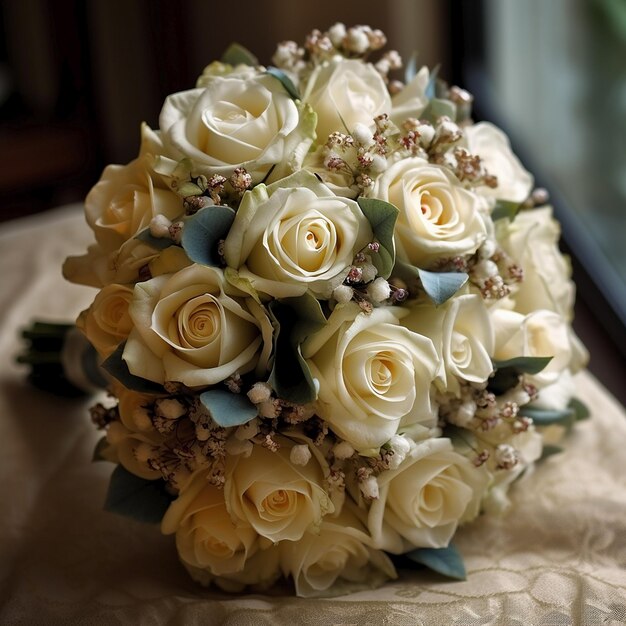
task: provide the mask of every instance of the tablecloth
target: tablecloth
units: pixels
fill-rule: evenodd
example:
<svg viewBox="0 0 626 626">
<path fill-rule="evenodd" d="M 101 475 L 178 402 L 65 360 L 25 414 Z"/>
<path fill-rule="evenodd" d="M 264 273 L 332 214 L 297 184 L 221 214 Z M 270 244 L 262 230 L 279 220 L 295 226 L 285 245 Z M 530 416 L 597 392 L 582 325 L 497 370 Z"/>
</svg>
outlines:
<svg viewBox="0 0 626 626">
<path fill-rule="evenodd" d="M 94 290 L 65 283 L 60 270 L 64 256 L 83 252 L 90 237 L 79 206 L 71 206 L 39 217 L 27 218 L 0 226 L 0 359 L 0 619 L 1 624 L 230 624 L 307 624 L 506 625 L 624 624 L 626 620 L 626 418 L 622 407 L 586 372 L 577 376 L 580 395 L 593 411 L 593 418 L 577 425 L 564 452 L 551 457 L 513 487 L 513 509 L 502 517 L 481 517 L 460 531 L 455 542 L 466 560 L 468 581 L 451 582 L 428 572 L 402 572 L 400 578 L 380 589 L 332 599 L 302 600 L 285 594 L 235 596 L 200 588 L 190 581 L 177 560 L 172 538 L 160 536 L 159 529 L 101 510 L 112 465 L 91 462 L 92 448 L 100 435 L 87 418 L 88 401 L 60 399 L 26 386 L 23 367 L 12 363 L 19 346 L 16 332 L 34 317 L 68 322 L 95 297 Z"/>
</svg>

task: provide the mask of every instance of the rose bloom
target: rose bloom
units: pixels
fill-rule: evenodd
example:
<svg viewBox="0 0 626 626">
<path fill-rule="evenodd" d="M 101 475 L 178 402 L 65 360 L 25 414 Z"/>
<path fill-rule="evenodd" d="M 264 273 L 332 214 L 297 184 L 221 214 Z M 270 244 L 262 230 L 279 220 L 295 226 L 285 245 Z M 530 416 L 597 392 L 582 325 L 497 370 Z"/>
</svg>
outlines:
<svg viewBox="0 0 626 626">
<path fill-rule="evenodd" d="M 421 114 L 428 104 L 428 99 L 426 95 L 426 91 L 430 78 L 430 74 L 427 67 L 423 66 L 417 73 L 410 82 L 405 85 L 400 91 L 392 96 L 391 100 L 392 106 L 390 118 L 397 127 L 402 128 L 403 122 L 409 118 L 414 118 L 419 119 Z"/>
<path fill-rule="evenodd" d="M 383 552 L 371 548 L 371 540 L 358 518 L 346 505 L 338 516 L 323 521 L 318 533 L 307 532 L 298 542 L 287 541 L 279 543 L 281 568 L 284 575 L 293 577 L 297 596 L 304 597 L 327 596 L 330 591 L 335 595 L 378 586 L 388 579 L 397 577 L 394 566 L 388 556 Z"/>
<path fill-rule="evenodd" d="M 481 297 L 473 294 L 456 295 L 438 308 L 430 303 L 407 307 L 410 313 L 400 322 L 411 330 L 431 338 L 438 354 L 439 369 L 437 375 L 437 385 L 443 391 L 448 391 L 458 395 L 460 388 L 459 379 L 474 383 L 484 383 L 493 371 L 491 358 L 494 348 L 494 332 L 488 311 Z"/>
<path fill-rule="evenodd" d="M 236 168 L 244 167 L 256 183 L 264 179 L 273 166 L 278 166 L 273 173 L 278 178 L 298 169 L 314 137 L 314 115 L 305 107 L 299 107 L 289 96 L 279 81 L 271 76 L 262 74 L 247 76 L 208 76 L 202 79 L 203 87 L 169 95 L 165 102 L 159 118 L 160 133 L 143 126 L 144 149 L 148 152 L 177 162 L 184 158 L 192 159 L 194 172 L 208 176 L 218 174 L 229 177 Z"/>
<path fill-rule="evenodd" d="M 282 437 L 277 437 L 279 448 L 275 453 L 262 446 L 255 445 L 250 456 L 228 456 L 224 496 L 230 514 L 238 528 L 250 527 L 259 535 L 274 543 L 285 540 L 297 541 L 309 530 L 317 531 L 324 515 L 334 512 L 334 508 L 323 486 L 325 475 L 329 470 L 319 465 L 319 455 L 314 455 L 305 466 L 295 466 L 290 460 L 291 441 Z"/>
<path fill-rule="evenodd" d="M 103 455 L 107 460 L 119 463 L 131 473 L 148 480 L 154 480 L 162 478 L 162 473 L 152 468 L 148 462 L 150 458 L 157 456 L 158 449 L 164 441 L 164 437 L 154 429 L 148 431 L 140 432 L 129 429 L 120 421 L 114 421 L 108 426 L 106 438 L 108 446 L 104 451 Z"/>
<path fill-rule="evenodd" d="M 303 97 L 304 101 L 310 104 L 317 115 L 317 141 L 321 144 L 326 143 L 329 134 L 334 132 L 351 133 L 357 124 L 372 125 L 374 118 L 383 113 L 389 113 L 391 109 L 391 100 L 386 86 L 380 75 L 371 64 L 356 60 L 341 59 L 332 61 L 319 67 L 310 78 Z"/>
<path fill-rule="evenodd" d="M 473 193 L 463 188 L 457 179 L 445 167 L 431 164 L 421 158 L 408 158 L 396 162 L 377 178 L 369 194 L 373 198 L 379 198 L 396 206 L 400 210 L 395 229 L 395 237 L 398 259 L 421 268 L 431 267 L 438 260 L 474 253 L 486 237 L 486 229 L 479 211 L 481 206 L 480 199 Z"/>
<path fill-rule="evenodd" d="M 277 297 L 298 296 L 309 290 L 320 298 L 329 298 L 334 288 L 343 282 L 355 254 L 374 238 L 371 227 L 355 200 L 337 197 L 312 175 L 303 171 L 268 187 L 260 185 L 245 194 L 224 244 L 224 256 L 228 265 L 238 270 L 240 277 L 248 280 L 256 290 Z"/>
<path fill-rule="evenodd" d="M 411 450 L 397 469 L 384 471 L 378 476 L 379 498 L 372 501 L 368 515 L 368 526 L 375 547 L 398 555 L 415 547 L 441 548 L 447 546 L 459 524 L 471 520 L 478 514 L 481 498 L 487 486 L 488 477 L 485 468 L 477 468 L 466 458 L 455 451 L 449 439 L 441 438 L 432 438 L 413 445 Z"/>
<path fill-rule="evenodd" d="M 136 285 L 129 311 L 135 326 L 128 339 L 123 355 L 131 373 L 156 382 L 179 381 L 190 387 L 202 387 L 220 383 L 236 372 L 243 374 L 257 368 L 259 376 L 265 372 L 272 344 L 272 326 L 264 310 L 252 299 L 226 293 L 227 286 L 221 270 L 193 264 L 174 274 L 160 276 Z"/>
<path fill-rule="evenodd" d="M 127 165 L 110 165 L 106 167 L 100 179 L 88 194 L 85 200 L 85 213 L 87 222 L 94 232 L 97 241 L 103 251 L 110 252 L 118 250 L 122 244 L 150 225 L 151 218 L 160 213 L 172 221 L 184 212 L 181 198 L 177 194 L 166 188 L 162 188 L 162 183 L 147 171 L 146 156 L 141 156 Z"/>
<path fill-rule="evenodd" d="M 516 202 L 523 202 L 531 193 L 534 182 L 532 175 L 526 171 L 511 149 L 509 140 L 505 133 L 491 123 L 481 122 L 463 128 L 468 150 L 481 158 L 483 165 L 490 174 L 497 176 L 498 186 L 494 189 L 484 186 L 478 187 L 477 192 L 484 196 L 495 199 L 501 199 Z"/>
<path fill-rule="evenodd" d="M 428 427 L 434 426 L 436 410 L 431 405 L 429 390 L 437 370 L 437 354 L 430 339 L 402 327 L 399 320 L 409 312 L 401 307 L 376 307 L 370 315 L 361 312 L 357 304 L 350 303 L 335 308 L 324 328 L 306 339 L 300 348 L 314 378 L 319 381 L 318 414 L 325 419 L 336 433 L 360 451 L 379 448 L 402 428 L 418 424 Z"/>
<path fill-rule="evenodd" d="M 521 211 L 512 223 L 507 220 L 498 220 L 498 240 L 502 248 L 524 269 L 524 278 L 511 295 L 516 311 L 527 314 L 539 309 L 546 309 L 558 313 L 568 321 L 572 320 L 575 288 L 571 279 L 571 267 L 569 261 L 558 249 L 558 242 L 560 235 L 560 227 L 557 221 L 552 218 L 552 207 L 545 207 L 529 211 Z"/>
<path fill-rule="evenodd" d="M 252 555 L 257 548 L 257 534 L 252 527 L 239 526 L 234 523 L 227 509 L 224 490 L 208 483 L 206 470 L 199 470 L 193 474 L 176 499 L 170 505 L 161 522 L 161 529 L 164 534 L 176 534 L 176 544 L 180 558 L 187 565 L 197 568 L 207 569 L 214 575 L 220 576 L 241 571 L 248 557 Z"/>
<path fill-rule="evenodd" d="M 129 334 L 133 326 L 128 310 L 133 292 L 132 288 L 124 285 L 112 284 L 103 288 L 96 296 L 91 306 L 80 314 L 76 322 L 77 327 L 81 329 L 89 341 L 103 358 L 108 357 Z"/>
</svg>

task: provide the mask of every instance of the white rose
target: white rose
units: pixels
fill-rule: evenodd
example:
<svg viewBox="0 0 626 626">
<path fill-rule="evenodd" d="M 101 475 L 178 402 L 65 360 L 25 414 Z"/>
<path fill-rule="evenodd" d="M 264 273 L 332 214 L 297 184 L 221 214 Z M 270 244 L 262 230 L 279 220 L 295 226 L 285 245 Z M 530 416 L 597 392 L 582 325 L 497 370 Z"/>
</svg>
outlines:
<svg viewBox="0 0 626 626">
<path fill-rule="evenodd" d="M 259 185 L 245 194 L 224 244 L 224 256 L 229 267 L 237 269 L 241 277 L 248 280 L 255 289 L 275 297 L 287 297 L 301 295 L 309 290 L 319 298 L 329 298 L 334 288 L 343 282 L 355 254 L 374 238 L 371 227 L 355 200 L 334 196 L 328 188 L 307 172 L 300 172 L 269 187 Z"/>
<path fill-rule="evenodd" d="M 158 183 L 149 173 L 145 161 L 145 157 L 141 157 L 126 165 L 110 165 L 106 167 L 100 179 L 88 194 L 85 200 L 85 213 L 87 222 L 94 232 L 97 241 L 104 251 L 109 252 L 118 250 L 122 244 L 142 230 L 148 227 L 152 218 L 156 215 L 161 214 L 172 220 L 183 213 L 182 199 L 169 189 L 159 188 Z"/>
<path fill-rule="evenodd" d="M 194 172 L 208 176 L 218 174 L 229 177 L 235 168 L 242 167 L 251 175 L 254 183 L 261 182 L 275 165 L 272 175 L 277 179 L 298 168 L 314 138 L 315 117 L 307 107 L 297 105 L 289 96 L 278 80 L 268 75 L 244 77 L 208 77 L 203 82 L 205 87 L 173 94 L 166 99 L 159 120 L 161 130 L 159 134 L 143 126 L 144 151 L 175 161 L 188 157 L 192 160 Z M 161 172 L 161 166 L 157 165 L 156 169 Z"/>
<path fill-rule="evenodd" d="M 317 139 L 320 144 L 326 143 L 329 134 L 334 132 L 351 133 L 357 124 L 372 125 L 374 118 L 383 113 L 389 113 L 391 109 L 391 100 L 387 89 L 381 77 L 371 64 L 356 60 L 341 59 L 332 61 L 318 68 L 311 77 L 305 91 L 304 101 L 309 103 L 317 114 Z"/>
<path fill-rule="evenodd" d="M 548 365 L 538 374 L 526 377 L 538 387 L 544 387 L 556 382 L 562 373 L 569 367 L 573 352 L 570 340 L 570 332 L 568 324 L 559 314 L 545 310 L 538 310 L 526 315 L 503 309 L 496 309 L 491 312 L 495 334 L 495 344 L 494 357 L 498 360 L 506 360 L 517 357 L 553 357 Z"/>
<path fill-rule="evenodd" d="M 397 577 L 395 569 L 388 556 L 382 552 L 371 548 L 371 541 L 357 517 L 345 505 L 340 515 L 328 521 L 323 521 L 318 533 L 307 532 L 298 542 L 282 542 L 279 547 L 281 568 L 284 575 L 293 577 L 297 596 L 304 597 L 327 596 L 330 591 L 335 595 L 378 586 L 388 579 Z"/>
<path fill-rule="evenodd" d="M 211 80 L 217 76 L 233 78 L 246 79 L 252 78 L 260 75 L 259 70 L 252 66 L 241 63 L 235 66 L 218 61 L 214 61 L 205 67 L 202 73 L 196 81 L 196 88 L 206 88 L 211 84 Z"/>
<path fill-rule="evenodd" d="M 401 128 L 404 121 L 408 118 L 414 118 L 419 119 L 421 114 L 428 104 L 428 99 L 426 95 L 426 89 L 428 85 L 430 77 L 429 71 L 427 67 L 423 66 L 410 82 L 405 85 L 398 93 L 393 95 L 391 99 L 392 108 L 390 118 L 395 125 Z"/>
<path fill-rule="evenodd" d="M 255 445 L 250 456 L 228 457 L 224 490 L 226 504 L 231 516 L 239 528 L 251 527 L 258 534 L 274 543 L 284 540 L 297 541 L 308 529 L 316 532 L 324 515 L 334 512 L 334 508 L 323 486 L 326 468 L 321 468 L 317 454 L 304 466 L 294 466 L 290 460 L 291 441 L 278 436 L 279 449 L 273 452 L 262 446 Z"/>
<path fill-rule="evenodd" d="M 571 268 L 567 258 L 560 252 L 557 245 L 560 235 L 559 223 L 553 219 L 551 206 L 518 213 L 513 223 L 506 220 L 498 220 L 498 241 L 505 251 L 523 268 L 524 278 L 512 295 L 516 312 L 530 313 L 538 309 L 548 309 L 560 314 L 570 322 L 572 318 L 575 287 L 570 278 Z"/>
<path fill-rule="evenodd" d="M 227 287 L 221 270 L 192 264 L 172 275 L 164 275 L 136 285 L 129 311 L 135 326 L 128 339 L 123 355 L 131 373 L 156 382 L 179 381 L 190 387 L 202 387 L 220 383 L 236 372 L 243 374 L 257 368 L 260 374 L 265 372 L 272 343 L 272 326 L 264 310 L 252 299 L 229 295 L 224 291 Z"/>
<path fill-rule="evenodd" d="M 415 444 L 398 469 L 384 471 L 378 476 L 379 498 L 371 503 L 368 518 L 368 525 L 375 547 L 397 554 L 405 552 L 415 547 L 441 548 L 447 546 L 459 524 L 475 518 L 479 512 L 480 502 L 487 485 L 488 478 L 485 468 L 477 468 L 466 458 L 455 451 L 449 439 L 433 438 Z"/>
<path fill-rule="evenodd" d="M 225 492 L 208 482 L 206 470 L 199 470 L 191 478 L 179 494 L 178 498 L 171 503 L 161 522 L 161 530 L 165 535 L 176 533 L 176 545 L 181 560 L 187 565 L 197 568 L 207 569 L 214 575 L 218 576 L 238 572 L 243 569 L 247 559 L 257 548 L 257 535 L 253 528 L 237 526 L 229 514 L 224 497 Z"/>
<path fill-rule="evenodd" d="M 431 338 L 438 353 L 439 369 L 437 373 L 437 384 L 442 391 L 448 391 L 457 395 L 460 391 L 459 379 L 474 383 L 484 383 L 493 371 L 491 359 L 494 348 L 494 333 L 488 311 L 481 297 L 474 294 L 465 294 L 453 297 L 443 305 L 436 307 L 429 303 L 409 307 L 410 314 L 400 322 L 411 330 Z"/>
<path fill-rule="evenodd" d="M 438 260 L 474 253 L 486 237 L 486 229 L 480 214 L 480 200 L 475 194 L 463 188 L 457 179 L 445 167 L 431 164 L 421 158 L 406 158 L 395 163 L 376 179 L 369 196 L 387 201 L 396 206 L 400 210 L 395 229 L 395 237 L 398 259 L 422 268 L 428 268 Z"/>
<path fill-rule="evenodd" d="M 533 188 L 534 181 L 532 175 L 525 169 L 511 149 L 509 140 L 504 132 L 489 122 L 481 122 L 476 124 L 463 127 L 469 151 L 480 157 L 489 174 L 497 176 L 498 186 L 494 189 L 484 186 L 480 187 L 477 191 L 484 196 L 495 199 L 501 199 L 516 202 L 522 202 L 527 199 Z"/>
<path fill-rule="evenodd" d="M 326 420 L 334 431 L 359 451 L 378 448 L 398 432 L 398 428 L 421 424 L 427 427 L 434 426 L 436 410 L 431 406 L 429 390 L 437 369 L 437 355 L 430 339 L 400 326 L 400 318 L 408 313 L 401 307 L 376 307 L 370 315 L 361 312 L 355 303 L 335 307 L 326 327 L 306 339 L 300 348 L 313 376 L 319 381 L 318 414 Z"/>
<path fill-rule="evenodd" d="M 133 326 L 129 313 L 129 304 L 132 298 L 133 290 L 128 286 L 116 284 L 112 284 L 104 287 L 96 296 L 91 306 L 80 314 L 76 322 L 77 327 L 81 329 L 89 341 L 96 349 L 102 358 L 106 358 L 113 352 L 121 342 L 127 338 Z"/>
</svg>

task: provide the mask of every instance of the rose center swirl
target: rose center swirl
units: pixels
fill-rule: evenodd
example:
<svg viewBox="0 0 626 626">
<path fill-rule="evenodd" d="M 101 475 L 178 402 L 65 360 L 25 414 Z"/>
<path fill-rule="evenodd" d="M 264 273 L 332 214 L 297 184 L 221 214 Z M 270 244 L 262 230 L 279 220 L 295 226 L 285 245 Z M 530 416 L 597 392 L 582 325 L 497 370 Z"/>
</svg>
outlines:
<svg viewBox="0 0 626 626">
<path fill-rule="evenodd" d="M 210 294 L 206 294 L 192 299 L 187 302 L 176 311 L 173 321 L 176 328 L 176 333 L 181 347 L 188 348 L 197 348 L 207 345 L 219 337 L 221 330 L 222 321 L 221 308 L 215 297 Z"/>
</svg>

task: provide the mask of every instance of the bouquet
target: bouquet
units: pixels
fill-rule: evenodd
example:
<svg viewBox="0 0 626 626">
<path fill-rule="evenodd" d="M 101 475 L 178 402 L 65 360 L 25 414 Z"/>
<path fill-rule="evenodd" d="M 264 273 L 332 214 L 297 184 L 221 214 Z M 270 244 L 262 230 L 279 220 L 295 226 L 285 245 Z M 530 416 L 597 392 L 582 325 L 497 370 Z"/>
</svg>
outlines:
<svg viewBox="0 0 626 626">
<path fill-rule="evenodd" d="M 102 359 L 111 399 L 94 406 L 91 417 L 105 432 L 95 456 L 116 463 L 105 507 L 159 525 L 163 533 L 174 535 L 180 560 L 195 580 L 232 591 L 269 586 L 282 577 L 292 579 L 298 596 L 316 596 L 373 586 L 396 576 L 396 564 L 419 563 L 456 578 L 465 576 L 461 556 L 451 542 L 459 525 L 505 509 L 510 485 L 538 461 L 586 410 L 573 396 L 572 374 L 585 365 L 586 353 L 571 328 L 574 291 L 568 261 L 557 248 L 559 232 L 546 196 L 512 152 L 507 137 L 495 125 L 471 120 L 472 95 L 410 62 L 403 82 L 393 78 L 403 64 L 380 30 L 335 24 L 326 32 L 312 31 L 302 47 L 290 40 L 279 44 L 269 68 L 238 44 L 204 70 L 195 88 L 166 97 L 156 130 L 142 125 L 140 155 L 128 165 L 109 165 L 85 200 L 85 216 L 95 238 L 85 255 L 66 259 L 65 278 L 100 290 L 76 323 Z"/>
</svg>

